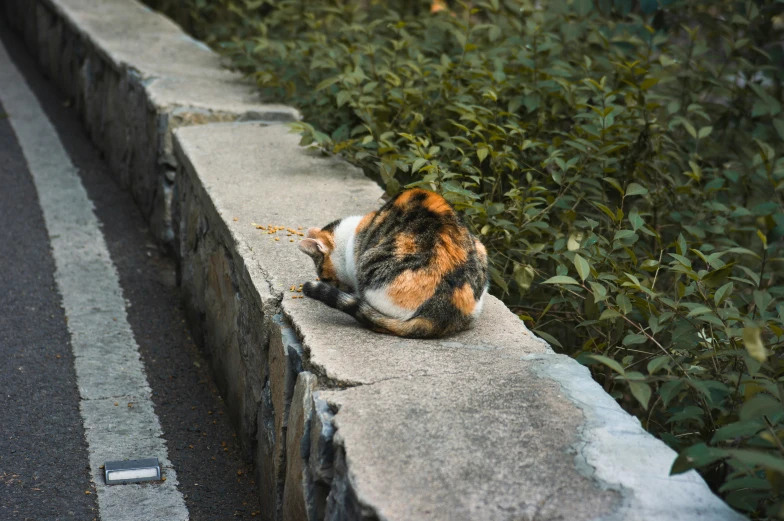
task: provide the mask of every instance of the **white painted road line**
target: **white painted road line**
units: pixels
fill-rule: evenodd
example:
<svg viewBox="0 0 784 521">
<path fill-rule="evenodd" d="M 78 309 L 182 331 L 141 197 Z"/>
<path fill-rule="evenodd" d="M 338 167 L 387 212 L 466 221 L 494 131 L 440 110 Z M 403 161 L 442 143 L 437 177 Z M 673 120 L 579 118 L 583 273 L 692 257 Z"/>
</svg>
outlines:
<svg viewBox="0 0 784 521">
<path fill-rule="evenodd" d="M 80 409 L 84 424 L 92 475 L 97 491 L 101 521 L 145 521 L 149 520 L 186 521 L 189 516 L 172 467 L 159 421 L 153 409 L 151 393 L 133 334 L 126 315 L 126 306 L 116 269 L 111 259 L 91 202 L 56 132 L 23 78 L 0 42 L 0 97 L 32 174 L 49 235 L 56 267 L 55 276 L 68 324 L 81 400 Z M 167 479 L 164 483 L 106 486 L 100 466 L 107 460 L 135 459 L 158 456 Z"/>
</svg>

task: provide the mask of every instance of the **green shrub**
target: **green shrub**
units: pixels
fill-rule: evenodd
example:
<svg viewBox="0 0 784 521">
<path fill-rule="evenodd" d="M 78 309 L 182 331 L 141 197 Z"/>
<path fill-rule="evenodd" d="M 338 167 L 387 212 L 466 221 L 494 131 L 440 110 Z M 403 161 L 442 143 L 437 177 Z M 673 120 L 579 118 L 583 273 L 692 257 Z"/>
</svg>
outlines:
<svg viewBox="0 0 784 521">
<path fill-rule="evenodd" d="M 592 368 L 595 378 L 651 431 L 680 453 L 672 472 L 697 468 L 730 505 L 755 518 L 784 518 L 784 385 L 784 288 L 781 284 L 784 217 L 784 114 L 782 110 L 782 1 L 677 1 L 542 0 L 543 10 L 527 0 L 488 0 L 434 15 L 421 2 L 190 0 L 187 23 L 199 37 L 219 47 L 234 67 L 255 78 L 267 97 L 299 106 L 308 121 L 294 126 L 306 144 L 316 144 L 361 166 L 392 193 L 412 184 L 441 191 L 461 212 L 491 252 L 493 290 L 541 336 Z"/>
</svg>

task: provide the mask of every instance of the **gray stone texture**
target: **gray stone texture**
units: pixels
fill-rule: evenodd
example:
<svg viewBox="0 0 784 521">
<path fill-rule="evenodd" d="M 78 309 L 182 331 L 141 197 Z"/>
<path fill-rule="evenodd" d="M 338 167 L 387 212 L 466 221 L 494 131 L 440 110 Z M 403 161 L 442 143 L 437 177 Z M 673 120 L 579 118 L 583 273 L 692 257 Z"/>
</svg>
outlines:
<svg viewBox="0 0 784 521">
<path fill-rule="evenodd" d="M 310 437 L 311 421 L 313 413 L 313 398 L 312 393 L 317 383 L 317 378 L 307 371 L 301 371 L 298 375 L 292 397 L 288 417 L 286 448 L 286 470 L 282 508 L 282 516 L 285 521 L 307 520 L 312 521 L 319 519 L 315 510 L 315 498 L 312 497 L 314 490 L 310 468 L 308 462 L 310 455 Z"/>
<path fill-rule="evenodd" d="M 295 288 L 315 276 L 311 260 L 296 249 L 298 237 L 257 228 L 256 224 L 303 228 L 320 226 L 345 215 L 363 214 L 380 206 L 381 189 L 344 161 L 298 145 L 299 138 L 274 121 L 297 119 L 294 109 L 260 104 L 238 76 L 220 69 L 217 57 L 166 20 L 131 0 L 0 0 L 47 71 L 73 99 L 95 141 L 106 153 L 116 176 L 131 190 L 163 241 L 169 241 L 178 260 L 180 281 L 193 334 L 205 350 L 244 448 L 255 460 L 263 520 L 460 520 L 582 520 L 729 520 L 742 519 L 714 496 L 696 473 L 667 476 L 675 453 L 650 435 L 591 379 L 587 370 L 567 357 L 557 355 L 498 300 L 490 296 L 475 329 L 442 340 L 409 340 L 375 334 L 358 326 L 350 317 L 301 296 Z M 91 383 L 100 394 L 102 382 Z"/>
</svg>

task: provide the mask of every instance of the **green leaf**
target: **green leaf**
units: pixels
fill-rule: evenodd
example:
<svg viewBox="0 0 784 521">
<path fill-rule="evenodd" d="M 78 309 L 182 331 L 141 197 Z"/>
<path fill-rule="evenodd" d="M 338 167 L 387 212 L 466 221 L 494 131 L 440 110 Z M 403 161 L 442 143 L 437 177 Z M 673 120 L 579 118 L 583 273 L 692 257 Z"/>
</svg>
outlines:
<svg viewBox="0 0 784 521">
<path fill-rule="evenodd" d="M 328 87 L 341 80 L 342 76 L 338 75 L 338 76 L 331 77 L 324 80 L 319 83 L 316 87 L 315 91 L 320 91 Z"/>
<path fill-rule="evenodd" d="M 637 183 L 630 183 L 626 190 L 626 196 L 640 195 L 644 195 L 648 193 L 648 189 Z"/>
<path fill-rule="evenodd" d="M 685 425 L 695 423 L 701 427 L 704 425 L 704 419 L 706 415 L 706 411 L 702 407 L 698 407 L 693 405 L 689 405 L 671 415 L 667 422 L 668 423 L 681 424 Z"/>
<path fill-rule="evenodd" d="M 649 339 L 645 335 L 639 334 L 630 333 L 625 336 L 623 340 L 623 345 L 636 345 L 645 343 Z"/>
<path fill-rule="evenodd" d="M 769 451 L 757 451 L 745 449 L 737 449 L 727 451 L 731 457 L 736 459 L 742 463 L 751 466 L 757 466 L 776 471 L 780 474 L 784 474 L 784 459 L 780 458 Z"/>
<path fill-rule="evenodd" d="M 742 421 L 733 423 L 720 428 L 715 433 L 711 440 L 711 443 L 717 443 L 723 441 L 732 440 L 736 438 L 753 436 L 765 428 L 765 424 L 760 420 L 753 420 L 751 421 Z"/>
<path fill-rule="evenodd" d="M 637 237 L 637 235 L 631 230 L 623 229 L 625 230 L 619 230 L 614 234 L 613 241 L 622 240 L 628 239 L 632 237 Z"/>
<path fill-rule="evenodd" d="M 758 290 L 753 291 L 753 299 L 758 312 L 760 313 L 766 311 L 772 302 L 772 298 L 770 294 L 766 291 Z"/>
<path fill-rule="evenodd" d="M 685 239 L 682 234 L 679 234 L 678 238 L 676 242 L 676 246 L 677 254 L 681 255 L 685 255 L 688 250 L 688 247 Z M 691 263 L 689 261 L 688 266 L 691 266 Z"/>
<path fill-rule="evenodd" d="M 659 356 L 650 361 L 647 365 L 647 370 L 650 375 L 654 374 L 660 369 L 664 367 L 668 366 L 670 360 L 670 356 Z"/>
<path fill-rule="evenodd" d="M 429 161 L 427 159 L 421 158 L 417 158 L 414 162 L 411 167 L 411 172 L 412 174 L 416 172 Z"/>
<path fill-rule="evenodd" d="M 729 264 L 721 268 L 713 271 L 712 271 L 704 276 L 701 280 L 708 288 L 715 288 L 725 283 L 731 274 L 733 264 Z"/>
<path fill-rule="evenodd" d="M 644 91 L 648 90 L 659 82 L 659 78 L 653 77 L 649 77 L 644 80 L 640 85 L 640 89 Z"/>
<path fill-rule="evenodd" d="M 621 313 L 611 309 L 605 309 L 600 316 L 599 320 L 606 320 L 611 319 L 622 316 Z"/>
<path fill-rule="evenodd" d="M 528 292 L 535 276 L 535 271 L 533 267 L 526 264 L 526 265 L 515 262 L 513 273 L 514 279 L 522 293 Z"/>
<path fill-rule="evenodd" d="M 489 270 L 491 278 L 496 285 L 501 288 L 504 293 L 508 293 L 509 291 L 508 286 L 506 282 L 501 274 L 499 270 L 491 266 Z"/>
<path fill-rule="evenodd" d="M 696 139 L 697 138 L 697 134 L 695 129 L 693 125 L 689 122 L 684 120 L 683 123 L 682 121 L 684 127 L 691 136 Z"/>
<path fill-rule="evenodd" d="M 648 409 L 648 405 L 651 395 L 651 387 L 647 383 L 636 381 L 628 381 L 629 386 L 633 396 L 636 398 L 646 411 Z"/>
<path fill-rule="evenodd" d="M 338 92 L 338 93 L 336 97 L 337 107 L 340 107 L 347 103 L 350 99 L 351 101 L 352 96 L 350 91 L 343 90 L 343 91 Z"/>
<path fill-rule="evenodd" d="M 666 407 L 672 399 L 676 397 L 687 385 L 685 381 L 681 379 L 668 381 L 660 387 L 659 394 L 662 398 L 663 404 Z"/>
<path fill-rule="evenodd" d="M 605 287 L 601 284 L 590 280 L 589 284 L 591 287 L 594 297 L 594 302 L 599 302 L 603 300 L 607 297 L 607 291 Z"/>
<path fill-rule="evenodd" d="M 588 355 L 588 358 L 595 360 L 610 368 L 621 375 L 625 375 L 625 371 L 621 365 L 616 361 L 606 356 L 597 354 Z"/>
<path fill-rule="evenodd" d="M 742 421 L 753 420 L 767 416 L 771 416 L 778 413 L 784 413 L 784 404 L 768 394 L 761 393 L 754 396 L 743 405 L 740 412 L 740 417 Z"/>
<path fill-rule="evenodd" d="M 709 313 L 713 313 L 713 312 L 709 307 L 702 305 L 697 305 L 699 306 L 695 306 L 687 315 L 687 319 L 688 318 Z"/>
<path fill-rule="evenodd" d="M 724 398 L 732 392 L 727 386 L 720 382 L 713 380 L 702 380 L 694 378 L 688 381 L 689 385 L 699 392 L 704 395 L 710 405 L 719 406 Z"/>
<path fill-rule="evenodd" d="M 548 333 L 545 332 L 540 329 L 535 329 L 532 331 L 542 338 L 547 342 L 552 345 L 556 346 L 563 349 L 562 345 L 558 340 Z"/>
<path fill-rule="evenodd" d="M 555 276 L 543 282 L 545 284 L 557 284 L 578 285 L 579 287 L 580 283 L 577 280 L 571 277 L 567 276 Z"/>
<path fill-rule="evenodd" d="M 672 257 L 681 264 L 689 268 L 691 268 L 692 265 L 690 260 L 684 256 L 679 254 L 672 253 L 668 253 L 668 255 Z"/>
<path fill-rule="evenodd" d="M 772 485 L 767 479 L 761 478 L 744 476 L 740 478 L 732 479 L 724 483 L 719 489 L 720 492 L 724 492 L 741 489 L 766 490 L 772 490 Z"/>
<path fill-rule="evenodd" d="M 760 505 L 767 501 L 771 496 L 770 492 L 758 490 L 743 489 L 745 490 L 736 490 L 724 495 L 724 500 L 731 508 L 750 514 L 758 511 Z M 777 518 L 781 519 L 784 515 L 784 506 L 780 501 L 778 505 L 774 504 L 769 507 L 768 512 L 778 512 Z M 773 519 L 772 516 L 767 519 Z"/>
<path fill-rule="evenodd" d="M 740 247 L 734 247 L 727 250 L 727 252 L 732 253 L 736 253 L 740 254 L 751 255 L 757 258 L 760 258 L 758 254 L 748 249 Z"/>
<path fill-rule="evenodd" d="M 567 243 L 567 249 L 570 251 L 575 251 L 580 248 L 580 244 L 583 238 L 583 232 L 572 232 L 569 236 Z"/>
<path fill-rule="evenodd" d="M 643 226 L 644 226 L 644 221 L 640 216 L 636 207 L 635 206 L 629 214 L 628 218 L 630 223 L 632 227 L 635 232 Z"/>
<path fill-rule="evenodd" d="M 632 309 L 631 300 L 627 296 L 623 294 L 616 295 L 616 302 L 620 310 L 624 315 L 629 313 Z"/>
<path fill-rule="evenodd" d="M 481 147 L 476 150 L 477 156 L 481 164 L 484 160 L 487 156 L 489 151 L 487 147 Z"/>
<path fill-rule="evenodd" d="M 708 136 L 712 133 L 713 127 L 711 126 L 705 126 L 707 127 L 702 127 L 699 131 L 697 136 L 699 140 Z"/>
<path fill-rule="evenodd" d="M 322 145 L 330 142 L 331 141 L 330 137 L 326 134 L 322 132 L 318 131 L 313 131 L 313 136 L 318 144 Z"/>
<path fill-rule="evenodd" d="M 594 202 L 593 204 L 604 213 L 613 221 L 617 220 L 616 219 L 616 214 L 606 206 L 600 203 L 598 203 Z"/>
<path fill-rule="evenodd" d="M 784 119 L 778 118 L 773 121 L 773 124 L 781 140 L 784 140 Z"/>
<path fill-rule="evenodd" d="M 761 329 L 757 327 L 745 327 L 742 332 L 744 345 L 750 357 L 760 363 L 764 363 L 767 358 L 767 354 L 761 338 Z"/>
<path fill-rule="evenodd" d="M 699 443 L 688 448 L 681 452 L 673 463 L 670 471 L 670 475 L 679 474 L 695 468 L 702 467 L 723 459 L 730 457 L 732 455 L 727 450 L 710 447 L 703 443 Z"/>
<path fill-rule="evenodd" d="M 574 264 L 577 271 L 583 282 L 590 274 L 590 266 L 588 262 L 584 258 L 578 254 L 575 254 L 574 260 Z"/>
</svg>

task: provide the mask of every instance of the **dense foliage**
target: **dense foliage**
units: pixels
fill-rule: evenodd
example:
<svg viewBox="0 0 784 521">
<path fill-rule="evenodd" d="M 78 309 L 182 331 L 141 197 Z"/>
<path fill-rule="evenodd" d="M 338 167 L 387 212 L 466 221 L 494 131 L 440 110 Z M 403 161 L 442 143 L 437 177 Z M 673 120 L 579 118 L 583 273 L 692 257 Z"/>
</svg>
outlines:
<svg viewBox="0 0 784 521">
<path fill-rule="evenodd" d="M 421 1 L 304 0 L 149 0 L 175 16 L 201 38 L 221 49 L 232 65 L 253 77 L 268 96 L 298 106 L 307 118 L 297 128 L 306 144 L 316 144 L 361 166 L 393 193 L 411 184 L 441 191 L 460 211 L 491 252 L 493 288 L 540 336 L 592 368 L 595 378 L 648 428 L 680 453 L 674 473 L 697 467 L 729 504 L 754 518 L 784 518 L 784 288 L 781 284 L 784 225 L 783 1 L 486 0 L 433 14 Z"/>
</svg>

